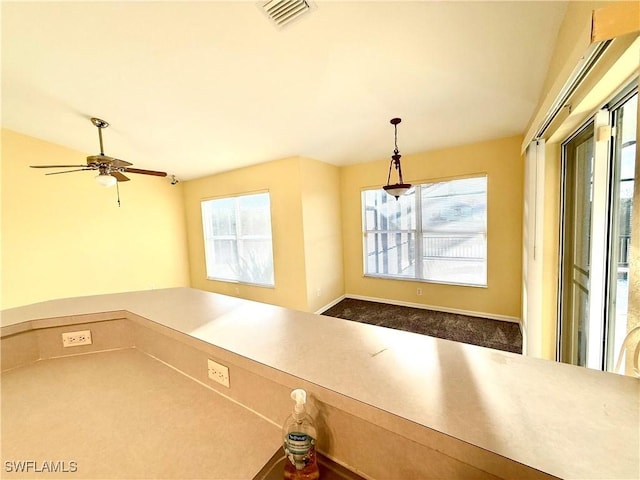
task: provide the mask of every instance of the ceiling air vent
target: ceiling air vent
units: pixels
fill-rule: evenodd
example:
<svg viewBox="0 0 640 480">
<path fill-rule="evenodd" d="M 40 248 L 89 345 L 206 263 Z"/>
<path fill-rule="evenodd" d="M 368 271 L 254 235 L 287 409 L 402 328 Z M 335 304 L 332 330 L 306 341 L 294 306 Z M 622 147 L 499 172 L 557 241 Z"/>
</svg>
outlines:
<svg viewBox="0 0 640 480">
<path fill-rule="evenodd" d="M 306 0 L 271 0 L 261 5 L 261 7 L 269 18 L 275 23 L 276 27 L 281 28 L 303 15 L 311 10 L 312 4 Z"/>
</svg>

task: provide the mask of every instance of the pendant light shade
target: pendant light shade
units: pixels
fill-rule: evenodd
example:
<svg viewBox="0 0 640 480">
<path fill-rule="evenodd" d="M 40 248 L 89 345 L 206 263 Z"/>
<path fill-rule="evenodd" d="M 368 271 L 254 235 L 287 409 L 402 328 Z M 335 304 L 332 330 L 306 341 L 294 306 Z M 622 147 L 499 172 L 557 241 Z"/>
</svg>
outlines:
<svg viewBox="0 0 640 480">
<path fill-rule="evenodd" d="M 394 118 L 389 122 L 394 125 L 395 133 L 395 146 L 393 154 L 391 157 L 388 176 L 387 183 L 383 188 L 386 192 L 398 200 L 400 196 L 406 194 L 412 185 L 404 182 L 403 180 L 400 160 L 401 156 L 398 149 L 397 142 L 397 125 L 401 122 L 401 118 Z M 393 169 L 397 170 L 398 178 L 398 182 L 390 185 L 391 178 L 391 174 Z"/>
</svg>

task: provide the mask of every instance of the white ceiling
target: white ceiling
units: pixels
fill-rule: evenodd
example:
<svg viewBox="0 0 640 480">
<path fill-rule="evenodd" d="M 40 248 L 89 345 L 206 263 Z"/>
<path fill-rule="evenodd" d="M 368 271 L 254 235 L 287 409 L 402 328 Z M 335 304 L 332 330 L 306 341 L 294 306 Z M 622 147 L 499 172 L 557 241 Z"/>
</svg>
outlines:
<svg viewBox="0 0 640 480">
<path fill-rule="evenodd" d="M 399 150 L 406 154 L 523 133 L 539 98 L 566 2 L 379 2 L 316 2 L 317 8 L 299 21 L 278 31 L 254 2 L 2 2 L 2 8 L 2 121 L 3 127 L 92 154 L 99 152 L 96 130 L 87 118 L 97 116 L 111 123 L 104 136 L 105 154 L 131 161 L 138 168 L 164 170 L 184 180 L 298 154 L 341 166 L 389 157 L 393 149 L 392 117 L 402 117 L 398 130 Z M 79 159 L 49 158 L 41 163 L 67 163 Z"/>
</svg>

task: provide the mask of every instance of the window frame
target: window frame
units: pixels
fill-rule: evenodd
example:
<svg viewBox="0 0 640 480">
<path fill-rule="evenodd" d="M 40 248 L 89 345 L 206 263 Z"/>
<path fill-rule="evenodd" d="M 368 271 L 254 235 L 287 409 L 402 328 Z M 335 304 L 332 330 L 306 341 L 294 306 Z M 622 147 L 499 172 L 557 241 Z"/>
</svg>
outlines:
<svg viewBox="0 0 640 480">
<path fill-rule="evenodd" d="M 412 207 L 412 212 L 415 217 L 415 229 L 391 230 L 367 230 L 367 208 L 365 196 L 367 192 L 382 192 L 386 194 L 380 187 L 361 189 L 362 239 L 362 271 L 363 277 L 415 282 L 479 288 L 488 288 L 488 259 L 488 216 L 489 188 L 489 175 L 485 171 L 464 176 L 451 178 L 427 180 L 415 184 L 407 194 L 414 194 L 414 201 Z M 485 178 L 485 189 L 484 238 L 484 276 L 483 283 L 472 283 L 461 281 L 450 281 L 425 278 L 424 265 L 424 237 L 427 230 L 423 228 L 422 209 L 422 188 L 430 186 L 454 181 Z M 368 273 L 368 257 L 370 253 L 367 248 L 368 235 L 381 233 L 406 233 L 415 235 L 413 256 L 414 260 L 412 276 L 406 275 L 382 273 Z M 415 259 L 423 259 L 419 262 Z"/>
<path fill-rule="evenodd" d="M 201 200 L 201 223 L 203 231 L 202 237 L 205 259 L 205 276 L 207 280 L 247 285 L 269 288 L 275 288 L 275 261 L 273 241 L 273 225 L 271 207 L 271 196 L 268 190 L 257 191 L 207 198 Z M 237 242 L 235 251 L 237 261 L 236 268 L 239 268 L 241 258 L 238 247 L 241 242 L 247 240 L 270 240 L 271 277 L 271 282 L 248 281 L 242 278 L 238 279 L 230 278 L 213 274 L 209 272 L 210 256 L 215 255 L 214 251 L 210 251 L 208 245 L 215 240 L 229 240 Z M 242 234 L 241 228 L 239 201 L 244 197 L 250 197 L 266 194 L 268 200 L 269 222 L 269 235 L 260 235 Z M 205 219 L 206 209 L 205 204 L 224 200 L 234 200 L 235 233 L 215 235 L 209 235 L 206 230 Z"/>
</svg>

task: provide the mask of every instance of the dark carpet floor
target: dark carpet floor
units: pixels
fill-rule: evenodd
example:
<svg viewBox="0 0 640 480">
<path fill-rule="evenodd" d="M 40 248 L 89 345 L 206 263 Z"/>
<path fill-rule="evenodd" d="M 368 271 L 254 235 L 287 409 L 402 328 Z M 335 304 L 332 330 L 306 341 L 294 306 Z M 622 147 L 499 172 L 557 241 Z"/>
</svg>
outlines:
<svg viewBox="0 0 640 480">
<path fill-rule="evenodd" d="M 522 337 L 519 325 L 515 323 L 409 307 L 346 298 L 324 312 L 324 315 L 422 334 L 440 338 L 516 353 L 522 353 Z"/>
</svg>

